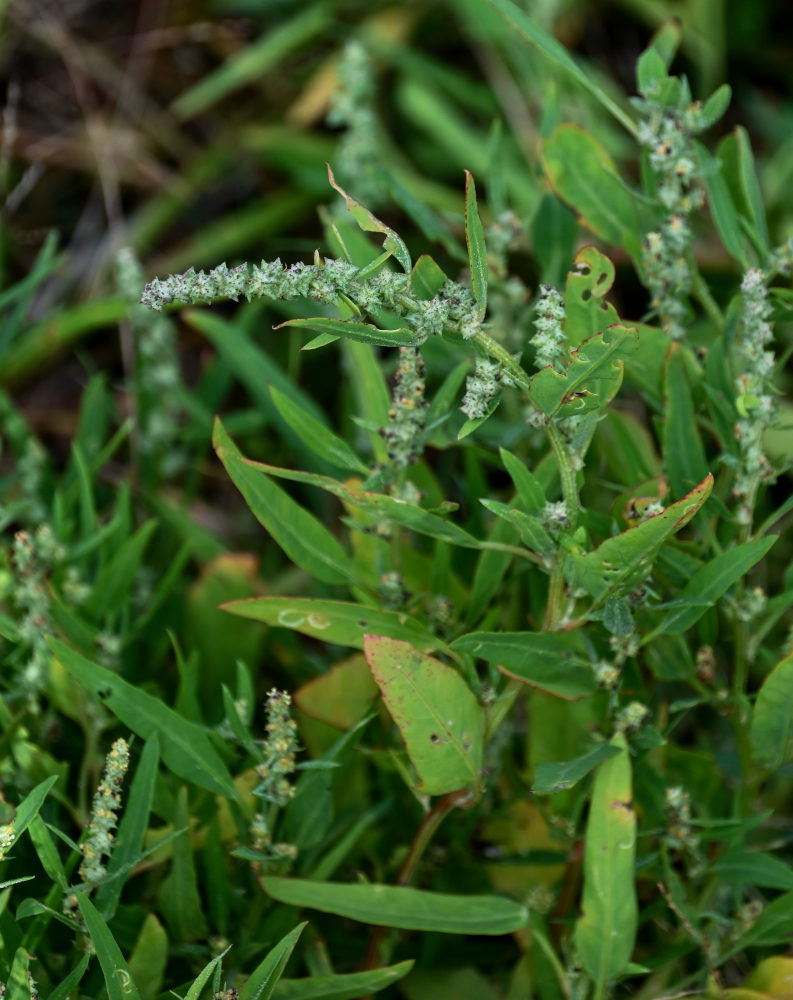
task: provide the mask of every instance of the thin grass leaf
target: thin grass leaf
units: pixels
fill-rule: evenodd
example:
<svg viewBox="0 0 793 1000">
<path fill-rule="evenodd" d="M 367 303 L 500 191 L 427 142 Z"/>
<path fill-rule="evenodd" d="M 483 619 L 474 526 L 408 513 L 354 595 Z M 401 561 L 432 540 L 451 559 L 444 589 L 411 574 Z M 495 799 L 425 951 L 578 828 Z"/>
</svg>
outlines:
<svg viewBox="0 0 793 1000">
<path fill-rule="evenodd" d="M 140 994 L 120 949 L 107 925 L 88 897 L 75 889 L 74 894 L 101 967 L 109 1000 L 141 1000 Z"/>
</svg>

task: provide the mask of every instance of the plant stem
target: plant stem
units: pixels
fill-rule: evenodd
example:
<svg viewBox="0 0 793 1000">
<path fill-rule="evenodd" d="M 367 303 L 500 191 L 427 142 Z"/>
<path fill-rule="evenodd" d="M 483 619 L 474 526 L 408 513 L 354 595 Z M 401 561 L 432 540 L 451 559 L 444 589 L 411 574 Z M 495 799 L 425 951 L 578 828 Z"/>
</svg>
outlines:
<svg viewBox="0 0 793 1000">
<path fill-rule="evenodd" d="M 415 834 L 395 880 L 395 885 L 403 887 L 409 885 L 412 880 L 419 862 L 434 835 L 445 817 L 455 808 L 469 804 L 472 794 L 469 789 L 460 789 L 441 796 L 423 818 Z M 382 963 L 382 946 L 386 928 L 382 926 L 374 926 L 366 956 L 361 971 L 367 971 L 379 967 Z"/>
<path fill-rule="evenodd" d="M 575 528 L 580 508 L 576 478 L 576 472 L 573 468 L 565 439 L 558 427 L 551 423 L 547 427 L 548 436 L 557 460 L 563 497 L 567 509 L 571 530 Z M 564 566 L 567 554 L 565 549 L 559 546 L 551 571 L 546 611 L 543 627 L 544 631 L 554 631 L 563 617 L 564 590 L 565 582 Z"/>
</svg>

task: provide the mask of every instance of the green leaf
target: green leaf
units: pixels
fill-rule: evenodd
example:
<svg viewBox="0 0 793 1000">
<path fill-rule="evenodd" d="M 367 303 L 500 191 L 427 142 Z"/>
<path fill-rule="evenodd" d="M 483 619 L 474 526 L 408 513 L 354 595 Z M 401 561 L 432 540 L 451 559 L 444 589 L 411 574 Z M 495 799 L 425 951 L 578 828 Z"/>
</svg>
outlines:
<svg viewBox="0 0 793 1000">
<path fill-rule="evenodd" d="M 13 823 L 13 841 L 6 846 L 6 853 L 10 850 L 30 824 L 37 816 L 49 792 L 58 780 L 58 775 L 52 775 L 41 782 L 33 788 L 17 807 Z"/>
<path fill-rule="evenodd" d="M 464 547 L 479 548 L 481 544 L 475 537 L 457 525 L 434 513 L 399 498 L 360 489 L 319 474 L 281 468 L 247 459 L 242 461 L 253 473 L 270 475 L 289 480 L 318 486 L 352 505 L 372 515 L 376 521 L 388 519 L 423 534 Z"/>
<path fill-rule="evenodd" d="M 228 947 L 224 952 L 213 959 L 205 966 L 193 982 L 185 995 L 184 1000 L 199 1000 L 204 986 L 208 981 L 217 967 L 221 965 L 222 960 L 229 949 Z"/>
<path fill-rule="evenodd" d="M 585 412 L 604 407 L 618 391 L 622 381 L 625 357 L 635 350 L 638 341 L 636 329 L 616 325 L 583 341 L 577 349 L 571 352 L 570 363 L 563 375 L 549 366 L 542 368 L 531 380 L 529 394 L 532 401 L 548 418 L 579 415 Z"/>
<path fill-rule="evenodd" d="M 68 892 L 69 886 L 69 880 L 50 832 L 40 815 L 36 815 L 28 826 L 28 832 L 42 866 L 52 882 L 56 884 L 64 894 Z"/>
<path fill-rule="evenodd" d="M 373 884 L 345 884 L 266 876 L 262 881 L 265 890 L 273 899 L 288 904 L 317 910 L 376 925 L 419 931 L 480 935 L 496 935 L 509 934 L 525 926 L 528 920 L 528 910 L 513 899 L 492 895 L 455 895 L 436 893 L 412 888 Z"/>
<path fill-rule="evenodd" d="M 651 41 L 651 46 L 662 58 L 664 66 L 668 69 L 680 45 L 682 33 L 680 23 L 677 19 L 671 18 L 658 28 Z"/>
<path fill-rule="evenodd" d="M 382 636 L 366 635 L 364 642 L 364 652 L 385 704 L 401 732 L 411 761 L 420 779 L 417 792 L 432 795 L 440 795 L 473 786 L 477 797 L 480 792 L 484 729 L 484 714 L 474 695 L 456 670 L 417 650 L 408 643 Z"/>
<path fill-rule="evenodd" d="M 580 634 L 572 632 L 538 633 L 537 632 L 474 632 L 460 637 L 450 644 L 453 650 L 472 654 L 495 664 L 505 674 L 563 699 L 576 700 L 593 694 L 596 689 L 594 674 L 584 652 Z"/>
<path fill-rule="evenodd" d="M 242 325 L 205 310 L 187 310 L 182 317 L 209 340 L 228 367 L 241 382 L 264 413 L 274 416 L 275 410 L 270 393 L 272 386 L 289 397 L 304 410 L 321 421 L 324 415 L 322 410 L 310 395 L 299 387 L 273 359 L 270 355 L 257 344 Z"/>
<path fill-rule="evenodd" d="M 473 291 L 478 307 L 479 318 L 484 319 L 487 303 L 488 265 L 484 231 L 478 210 L 475 184 L 472 174 L 466 169 L 465 227 L 469 264 Z"/>
<path fill-rule="evenodd" d="M 782 659 L 767 676 L 758 693 L 753 709 L 751 727 L 751 741 L 753 756 L 763 767 L 772 772 L 777 770 L 793 756 L 793 652 Z"/>
<path fill-rule="evenodd" d="M 508 568 L 514 557 L 512 553 L 495 549 L 482 551 L 477 560 L 470 592 L 465 622 L 467 627 L 474 625 L 480 618 L 495 595 Z M 487 541 L 495 545 L 512 544 L 518 539 L 517 530 L 508 522 L 498 518 L 487 537 Z"/>
<path fill-rule="evenodd" d="M 139 989 L 142 1000 L 156 1000 L 161 991 L 168 955 L 168 938 L 162 924 L 151 911 L 145 918 L 129 962 L 131 973 Z"/>
<path fill-rule="evenodd" d="M 363 343 L 380 346 L 413 346 L 420 343 L 420 337 L 416 332 L 407 328 L 384 330 L 372 324 L 354 320 L 324 317 L 290 319 L 272 328 L 276 330 L 286 327 L 292 327 L 312 330 L 321 335 L 329 335 L 335 337 L 344 337 Z"/>
<path fill-rule="evenodd" d="M 569 557 L 573 572 L 579 584 L 600 603 L 615 589 L 634 586 L 643 580 L 663 542 L 690 521 L 708 498 L 713 486 L 713 477 L 709 474 L 696 488 L 658 514 L 627 530 L 606 540 L 593 551 L 586 554 L 571 552 Z"/>
<path fill-rule="evenodd" d="M 305 979 L 281 979 L 277 985 L 273 994 L 273 1000 L 350 1000 L 376 993 L 401 979 L 410 972 L 414 964 L 414 960 L 407 960 L 394 965 L 357 973 L 313 976 Z"/>
<path fill-rule="evenodd" d="M 551 136 L 541 142 L 541 159 L 548 178 L 559 197 L 572 207 L 577 214 L 580 222 L 606 243 L 623 248 L 634 260 L 641 260 L 640 224 L 637 197 L 619 176 L 614 162 L 596 137 L 576 125 L 566 123 L 558 126 Z"/>
<path fill-rule="evenodd" d="M 431 255 L 424 254 L 419 257 L 411 272 L 410 286 L 412 294 L 419 300 L 428 300 L 433 298 L 447 279 L 446 275 Z"/>
<path fill-rule="evenodd" d="M 406 246 L 396 232 L 380 220 L 368 209 L 352 197 L 338 185 L 328 163 L 328 177 L 331 185 L 345 200 L 347 209 L 363 231 L 380 233 L 386 235 L 383 244 L 384 248 L 393 254 L 408 274 L 411 270 L 411 258 Z"/>
<path fill-rule="evenodd" d="M 68 1000 L 76 986 L 81 982 L 90 961 L 91 956 L 86 953 L 82 957 L 78 965 L 67 974 L 52 991 L 49 995 L 48 1000 Z"/>
<path fill-rule="evenodd" d="M 728 109 L 731 99 L 731 87 L 726 83 L 719 86 L 715 92 L 707 99 L 701 113 L 700 124 L 703 129 L 709 128 L 721 119 Z"/>
<path fill-rule="evenodd" d="M 756 920 L 737 940 L 724 957 L 726 959 L 736 952 L 752 946 L 766 946 L 780 944 L 788 945 L 793 928 L 793 891 L 787 891 L 766 905 Z"/>
<path fill-rule="evenodd" d="M 447 648 L 442 640 L 404 613 L 374 609 L 361 604 L 308 598 L 268 597 L 228 602 L 220 606 L 224 610 L 239 616 L 294 630 L 323 641 L 363 650 L 365 634 L 376 634 L 407 641 L 420 650 L 427 651 Z"/>
<path fill-rule="evenodd" d="M 244 460 L 220 421 L 216 418 L 213 436 L 213 443 L 219 457 L 256 518 L 265 527 L 291 560 L 312 576 L 327 583 L 340 584 L 349 582 L 355 578 L 354 567 L 342 546 L 320 522 L 282 490 Z"/>
<path fill-rule="evenodd" d="M 364 719 L 338 739 L 330 749 L 320 758 L 323 763 L 340 765 L 338 767 L 314 768 L 303 772 L 296 782 L 294 796 L 285 809 L 283 820 L 283 828 L 286 841 L 303 851 L 315 846 L 325 837 L 334 819 L 333 786 L 343 766 L 347 764 L 361 737 L 363 728 L 369 720 Z"/>
<path fill-rule="evenodd" d="M 528 549 L 537 553 L 544 554 L 550 553 L 555 549 L 555 545 L 542 526 L 539 520 L 533 516 L 499 501 L 484 499 L 480 498 L 480 503 L 497 516 L 503 518 L 513 524 L 519 531 L 521 539 Z"/>
<path fill-rule="evenodd" d="M 159 734 L 163 761 L 174 774 L 211 792 L 239 802 L 240 796 L 229 775 L 228 770 L 202 727 L 184 719 L 161 701 L 140 688 L 125 681 L 117 674 L 86 659 L 59 640 L 48 638 L 50 648 L 63 667 L 85 686 L 95 692 L 110 711 L 124 724 L 144 740 Z"/>
<path fill-rule="evenodd" d="M 664 460 L 674 495 L 681 495 L 703 480 L 708 471 L 704 448 L 697 427 L 697 419 L 682 352 L 678 344 L 673 344 L 668 353 L 664 379 L 665 404 L 664 409 L 663 442 Z"/>
<path fill-rule="evenodd" d="M 553 63 L 559 66 L 595 97 L 632 136 L 637 137 L 637 126 L 628 115 L 606 92 L 597 82 L 593 74 L 585 71 L 578 65 L 564 46 L 511 0 L 487 0 L 515 30 L 534 46 Z"/>
<path fill-rule="evenodd" d="M 308 922 L 303 922 L 287 934 L 274 946 L 263 960 L 250 975 L 240 993 L 240 1000 L 268 1000 L 272 995 L 299 938 Z"/>
<path fill-rule="evenodd" d="M 625 971 L 631 959 L 637 928 L 637 904 L 634 877 L 636 830 L 636 816 L 634 811 L 630 757 L 624 735 L 620 733 L 610 743 L 621 752 L 601 764 L 595 777 L 586 832 L 582 913 L 575 930 L 575 944 L 583 967 L 595 983 L 597 995 L 602 996 L 605 988 Z"/>
<path fill-rule="evenodd" d="M 736 126 L 731 133 L 723 138 L 717 147 L 717 156 L 722 168 L 723 175 L 734 203 L 741 214 L 752 228 L 754 240 L 764 254 L 768 251 L 769 237 L 764 204 L 748 133 L 742 126 Z"/>
<path fill-rule="evenodd" d="M 699 620 L 708 608 L 714 604 L 733 584 L 743 577 L 747 571 L 764 557 L 776 541 L 778 536 L 768 536 L 744 543 L 720 553 L 695 572 L 678 596 L 679 607 L 674 607 L 668 611 L 657 628 L 643 638 L 643 645 L 660 634 L 677 634 L 685 631 Z M 687 599 L 696 600 L 696 604 L 684 604 Z"/>
<path fill-rule="evenodd" d="M 157 526 L 155 519 L 145 523 L 130 537 L 125 541 L 117 552 L 98 575 L 86 605 L 88 613 L 98 619 L 110 611 L 116 611 L 126 604 L 132 585 L 141 565 L 145 551 Z"/>
<path fill-rule="evenodd" d="M 655 46 L 651 44 L 640 56 L 637 62 L 637 87 L 640 93 L 650 93 L 667 77 L 667 63 Z"/>
<path fill-rule="evenodd" d="M 285 421 L 309 448 L 334 465 L 342 469 L 368 476 L 369 469 L 344 440 L 340 438 L 298 404 L 273 386 L 270 390 L 274 404 Z"/>
<path fill-rule="evenodd" d="M 742 884 L 759 887 L 783 890 L 793 890 L 793 869 L 787 864 L 770 854 L 758 851 L 734 849 L 728 851 L 723 857 L 710 867 L 710 871 L 716 873 L 727 883 L 731 885 Z"/>
<path fill-rule="evenodd" d="M 209 72 L 202 73 L 198 82 L 191 86 L 172 103 L 170 111 L 182 120 L 187 120 L 206 110 L 243 87 L 254 84 L 276 69 L 283 60 L 328 30 L 331 12 L 326 6 L 318 4 L 299 10 L 297 14 L 274 27 L 268 26 L 257 39 L 238 48 Z"/>
<path fill-rule="evenodd" d="M 15 951 L 8 979 L 4 986 L 4 1000 L 30 1000 L 31 992 L 30 988 L 29 975 L 30 956 L 24 947 L 20 947 Z"/>
<path fill-rule="evenodd" d="M 570 346 L 577 347 L 586 339 L 619 323 L 620 319 L 614 306 L 606 300 L 606 295 L 612 287 L 615 279 L 615 268 L 611 259 L 592 246 L 584 246 L 576 253 L 573 267 L 566 273 L 564 298 L 565 310 L 564 328 L 566 340 Z"/>
<path fill-rule="evenodd" d="M 109 1000 L 141 1000 L 140 994 L 120 949 L 107 925 L 88 897 L 78 890 L 73 890 L 85 925 L 94 947 L 104 978 Z"/>
<path fill-rule="evenodd" d="M 564 762 L 542 762 L 537 765 L 532 790 L 533 794 L 553 794 L 572 787 L 602 762 L 620 753 L 619 748 L 611 744 L 601 744 L 584 754 Z"/>
<path fill-rule="evenodd" d="M 733 258 L 737 260 L 745 272 L 749 266 L 744 247 L 744 240 L 739 221 L 737 212 L 721 169 L 721 163 L 699 142 L 694 143 L 700 165 L 704 174 L 711 214 L 724 246 Z"/>
<path fill-rule="evenodd" d="M 187 788 L 182 785 L 176 797 L 173 822 L 175 829 L 182 831 L 173 839 L 171 847 L 171 868 L 169 874 L 161 883 L 159 895 L 161 911 L 167 922 L 172 939 L 186 942 L 205 938 L 207 931 L 207 926 L 199 893 L 190 834 L 190 817 L 188 809 Z"/>
<path fill-rule="evenodd" d="M 515 487 L 522 506 L 526 513 L 533 514 L 543 510 L 546 500 L 544 491 L 540 483 L 522 461 L 504 448 L 500 446 L 499 454 L 506 470 L 510 476 Z"/>
</svg>

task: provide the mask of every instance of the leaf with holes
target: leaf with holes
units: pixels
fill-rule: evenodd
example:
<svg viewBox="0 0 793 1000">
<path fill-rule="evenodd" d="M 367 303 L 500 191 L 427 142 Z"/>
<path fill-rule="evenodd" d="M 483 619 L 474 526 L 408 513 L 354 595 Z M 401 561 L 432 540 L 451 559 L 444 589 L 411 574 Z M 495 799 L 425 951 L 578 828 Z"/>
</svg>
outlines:
<svg viewBox="0 0 793 1000">
<path fill-rule="evenodd" d="M 603 407 L 613 398 L 622 382 L 625 357 L 635 350 L 637 343 L 636 329 L 616 325 L 583 341 L 571 354 L 570 364 L 564 373 L 559 373 L 549 366 L 541 369 L 531 380 L 529 392 L 532 401 L 547 417 L 576 415 Z"/>
<path fill-rule="evenodd" d="M 480 795 L 484 728 L 483 712 L 475 697 L 461 676 L 451 667 L 417 650 L 409 643 L 381 636 L 367 635 L 364 640 L 364 653 L 387 708 L 399 728 L 406 745 L 407 752 L 420 780 L 417 790 L 423 794 L 438 795 L 471 787 L 476 795 Z"/>
</svg>

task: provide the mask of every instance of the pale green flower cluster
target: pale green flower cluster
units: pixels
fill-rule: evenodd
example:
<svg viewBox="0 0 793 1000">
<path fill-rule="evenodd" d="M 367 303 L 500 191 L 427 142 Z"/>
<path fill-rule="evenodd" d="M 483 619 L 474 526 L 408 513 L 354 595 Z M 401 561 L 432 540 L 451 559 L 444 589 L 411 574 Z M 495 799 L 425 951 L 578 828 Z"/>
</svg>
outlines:
<svg viewBox="0 0 793 1000">
<path fill-rule="evenodd" d="M 692 828 L 692 819 L 690 794 L 680 786 L 665 788 L 665 808 L 669 825 L 666 839 L 670 846 L 676 849 L 695 850 L 700 840 Z"/>
<path fill-rule="evenodd" d="M 19 610 L 18 630 L 20 640 L 30 651 L 29 657 L 20 674 L 21 687 L 30 694 L 40 690 L 46 682 L 48 676 L 49 650 L 45 638 L 51 631 L 51 604 L 47 584 L 47 576 L 53 564 L 64 557 L 63 549 L 56 541 L 49 525 L 43 524 L 32 534 L 22 530 L 15 534 L 11 556 L 12 565 L 15 575 L 12 596 Z"/>
<path fill-rule="evenodd" d="M 0 861 L 4 858 L 13 845 L 15 839 L 15 835 L 14 822 L 0 826 Z"/>
<path fill-rule="evenodd" d="M 80 867 L 80 875 L 89 887 L 97 885 L 107 873 L 102 858 L 109 856 L 112 850 L 113 832 L 117 824 L 117 813 L 121 803 L 121 787 L 129 765 L 129 747 L 124 738 L 116 740 L 106 758 L 103 776 L 94 796 L 91 816 L 88 826 L 88 835 L 81 847 L 83 861 Z"/>
<path fill-rule="evenodd" d="M 375 206 L 384 200 L 384 186 L 373 170 L 380 158 L 382 146 L 382 136 L 374 104 L 376 88 L 369 54 L 360 40 L 354 39 L 346 44 L 339 59 L 338 70 L 339 87 L 331 99 L 331 107 L 326 120 L 329 125 L 344 128 L 337 150 L 335 160 L 338 164 L 338 173 L 344 184 L 348 184 L 358 199 L 370 206 Z"/>
<path fill-rule="evenodd" d="M 145 281 L 143 270 L 131 248 L 121 248 L 116 257 L 117 270 L 116 279 L 119 290 L 129 303 L 129 320 L 135 340 L 136 361 L 135 382 L 137 393 L 136 407 L 139 432 L 139 446 L 142 454 L 152 456 L 160 465 L 160 471 L 166 478 L 176 475 L 184 465 L 184 456 L 179 446 L 180 426 L 184 415 L 178 398 L 181 382 L 175 333 L 172 323 L 162 316 L 155 316 L 138 304 Z"/>
<path fill-rule="evenodd" d="M 501 365 L 484 358 L 476 358 L 474 365 L 474 373 L 466 378 L 466 390 L 460 408 L 470 420 L 477 419 L 486 415 L 492 402 L 499 390 L 500 385 Z"/>
<path fill-rule="evenodd" d="M 45 474 L 47 463 L 46 452 L 15 407 L 10 397 L 0 390 L 0 440 L 3 450 L 15 455 L 15 492 L 0 509 L 0 530 L 13 523 L 29 526 L 40 525 L 48 514 L 44 500 L 45 494 Z"/>
<path fill-rule="evenodd" d="M 632 701 L 626 705 L 617 713 L 616 722 L 616 728 L 620 731 L 635 731 L 639 729 L 645 721 L 649 713 L 649 709 L 645 705 L 638 701 Z"/>
<path fill-rule="evenodd" d="M 151 281 L 144 289 L 140 302 L 157 311 L 170 304 L 205 305 L 223 299 L 239 300 L 242 296 L 249 301 L 260 298 L 288 301 L 301 298 L 323 304 L 334 305 L 345 299 L 352 300 L 363 313 L 374 314 L 381 310 L 392 311 L 415 332 L 419 343 L 450 328 L 468 339 L 483 329 L 472 292 L 458 283 L 446 280 L 435 296 L 425 301 L 412 296 L 409 275 L 388 270 L 361 277 L 361 270 L 343 259 L 321 258 L 315 264 L 297 263 L 286 268 L 279 259 L 257 265 L 242 264 L 229 269 L 224 263 L 207 272 L 190 269 L 185 273 Z"/>
<path fill-rule="evenodd" d="M 299 749 L 296 734 L 297 725 L 290 713 L 291 696 L 274 688 L 268 693 L 266 705 L 267 718 L 266 729 L 267 734 L 262 747 L 262 759 L 256 769 L 260 783 L 254 790 L 254 794 L 270 804 L 269 816 L 262 811 L 255 815 L 250 828 L 252 846 L 256 850 L 268 854 L 272 860 L 290 860 L 297 856 L 297 846 L 287 843 L 273 843 L 271 833 L 275 817 L 273 811 L 288 804 L 295 794 L 295 789 L 289 778 L 296 769 L 296 755 Z"/>
<path fill-rule="evenodd" d="M 564 369 L 564 363 L 567 353 L 567 343 L 564 330 L 565 314 L 564 304 L 560 293 L 550 285 L 541 285 L 540 295 L 536 305 L 536 312 L 534 322 L 537 332 L 530 340 L 536 351 L 534 363 L 538 369 L 549 366 L 561 373 Z"/>
<path fill-rule="evenodd" d="M 398 471 L 416 462 L 421 455 L 428 403 L 425 399 L 424 360 L 418 348 L 400 347 L 391 408 L 389 412 L 389 423 L 381 432 L 387 444 L 389 461 L 393 470 Z"/>
<path fill-rule="evenodd" d="M 694 184 L 701 175 L 691 137 L 703 129 L 702 106 L 697 102 L 692 102 L 685 80 L 670 91 L 677 96 L 675 105 L 665 104 L 666 81 L 659 81 L 654 87 L 642 92 L 642 98 L 632 101 L 645 117 L 639 126 L 639 141 L 647 151 L 649 163 L 658 177 L 657 197 L 667 214 L 659 228 L 648 233 L 643 243 L 642 260 L 645 282 L 651 294 L 651 306 L 663 329 L 675 340 L 684 336 L 684 324 L 690 312 L 688 297 L 693 282 L 689 254 L 692 238 L 690 216 L 703 205 L 704 197 L 702 189 Z"/>
<path fill-rule="evenodd" d="M 761 481 L 771 481 L 775 476 L 775 472 L 764 451 L 763 438 L 766 429 L 774 422 L 776 407 L 769 382 L 775 366 L 775 355 L 767 348 L 773 339 L 773 330 L 769 321 L 772 311 L 768 296 L 766 274 L 757 268 L 748 270 L 742 282 L 742 325 L 737 347 L 736 366 L 739 372 L 736 380 L 738 420 L 734 432 L 740 446 L 741 458 L 732 492 L 739 502 L 737 518 L 741 525 L 751 524 L 757 487 Z"/>
</svg>

